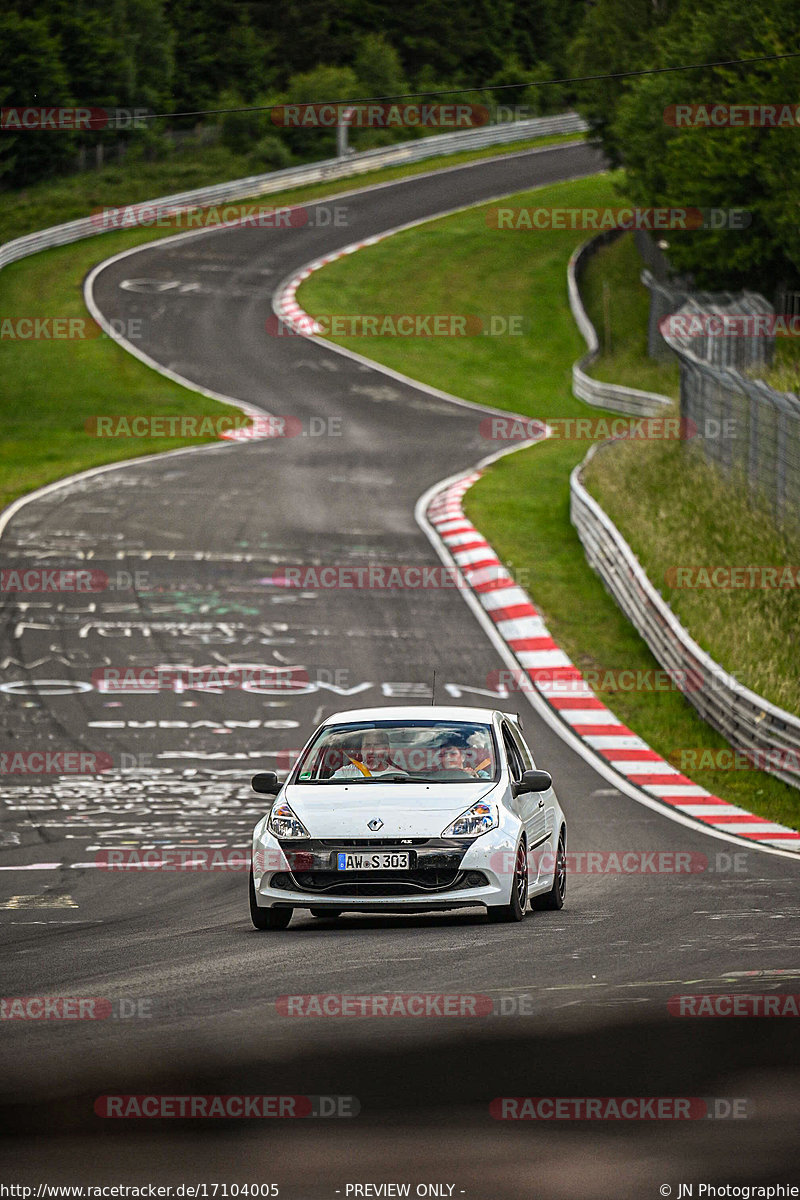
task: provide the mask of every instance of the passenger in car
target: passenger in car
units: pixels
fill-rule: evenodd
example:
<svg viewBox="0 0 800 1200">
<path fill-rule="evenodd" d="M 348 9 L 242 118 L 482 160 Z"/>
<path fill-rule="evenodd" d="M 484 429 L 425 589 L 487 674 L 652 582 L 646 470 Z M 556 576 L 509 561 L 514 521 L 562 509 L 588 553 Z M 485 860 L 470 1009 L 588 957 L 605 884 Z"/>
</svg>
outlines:
<svg viewBox="0 0 800 1200">
<path fill-rule="evenodd" d="M 476 758 L 475 750 L 454 737 L 439 748 L 438 767 L 442 770 L 461 770 L 474 777 L 486 779 L 491 778 L 491 774 L 489 770 L 490 760 L 486 754 L 482 755 L 476 767 L 468 764 Z"/>
</svg>

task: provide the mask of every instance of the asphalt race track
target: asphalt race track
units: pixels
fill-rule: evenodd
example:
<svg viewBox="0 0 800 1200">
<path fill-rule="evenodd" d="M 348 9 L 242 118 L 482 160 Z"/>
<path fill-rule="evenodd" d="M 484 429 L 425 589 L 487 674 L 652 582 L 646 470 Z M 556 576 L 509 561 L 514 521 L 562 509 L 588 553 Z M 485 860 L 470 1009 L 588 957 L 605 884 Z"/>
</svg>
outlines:
<svg viewBox="0 0 800 1200">
<path fill-rule="evenodd" d="M 521 925 L 489 926 L 481 909 L 426 916 L 294 917 L 286 933 L 259 934 L 250 927 L 244 871 L 108 871 L 96 866 L 110 850 L 160 846 L 243 849 L 262 805 L 248 785 L 254 769 L 282 769 L 322 715 L 344 708 L 429 700 L 434 667 L 438 700 L 519 709 L 524 699 L 486 697 L 501 661 L 457 590 L 290 590 L 270 581 L 286 564 L 436 564 L 436 554 L 414 519 L 414 505 L 428 487 L 485 456 L 479 411 L 447 402 L 302 338 L 270 338 L 265 333 L 274 288 L 298 267 L 339 247 L 428 215 L 599 169 L 598 152 L 576 145 L 490 161 L 335 199 L 348 210 L 346 226 L 219 230 L 154 244 L 104 267 L 94 283 L 94 298 L 107 319 L 142 321 L 141 351 L 198 385 L 300 421 L 299 436 L 213 446 L 111 469 L 43 495 L 19 509 L 0 537 L 3 566 L 89 564 L 120 586 L 95 594 L 5 598 L 0 635 L 0 711 L 5 746 L 109 754 L 114 767 L 93 779 L 5 779 L 0 794 L 1 995 L 108 997 L 119 1014 L 100 1021 L 4 1021 L 0 1030 L 4 1178 L 69 1183 L 277 1182 L 282 1198 L 344 1195 L 348 1183 L 452 1184 L 455 1198 L 652 1196 L 679 1183 L 797 1183 L 798 1045 L 792 1019 L 674 1017 L 666 1002 L 682 993 L 797 993 L 799 863 L 683 826 L 619 793 L 529 708 L 521 714 L 538 763 L 550 770 L 570 823 L 570 850 L 685 852 L 705 857 L 707 869 L 691 874 L 573 874 L 562 913 L 531 913 Z M 114 1120 L 95 1116 L 94 1099 L 107 1093 L 355 1095 L 361 1115 L 329 1120 Z M 489 1116 L 493 1097 L 661 1096 L 745 1099 L 747 1119 L 676 1122 L 502 1122 Z M 113 696 L 92 685 L 93 671 L 158 664 L 270 664 L 309 680 L 304 692 L 193 691 Z M 299 1018 L 280 1015 L 278 996 L 317 993 L 477 993 L 494 998 L 498 1014 L 480 1018 Z"/>
</svg>

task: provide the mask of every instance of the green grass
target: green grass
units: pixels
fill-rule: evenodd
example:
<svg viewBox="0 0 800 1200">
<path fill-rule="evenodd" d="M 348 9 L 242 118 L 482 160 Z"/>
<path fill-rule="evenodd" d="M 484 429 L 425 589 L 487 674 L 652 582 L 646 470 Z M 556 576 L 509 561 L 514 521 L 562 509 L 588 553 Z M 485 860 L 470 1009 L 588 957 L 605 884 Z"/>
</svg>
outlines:
<svg viewBox="0 0 800 1200">
<path fill-rule="evenodd" d="M 151 414 L 230 415 L 231 409 L 169 381 L 132 357 L 107 337 L 93 340 L 3 341 L 3 395 L 0 401 L 0 510 L 19 496 L 69 474 L 102 464 L 214 439 L 146 438 L 99 439 L 86 434 L 83 423 L 91 416 Z M 171 164 L 159 163 L 109 169 L 41 185 L 22 194 L 5 193 L 0 218 L 0 236 L 6 238 L 87 214 L 94 209 L 148 199 L 155 194 L 176 191 L 255 170 L 253 164 L 216 149 L 203 164 L 192 159 Z M 20 260 L 0 271 L 0 316 L 7 318 L 87 317 L 82 294 L 83 278 L 95 264 L 122 250 L 174 234 L 175 228 L 138 228 L 111 232 Z M 424 163 L 372 172 L 362 177 L 304 186 L 265 198 L 267 206 L 295 204 L 426 170 L 440 169 L 476 158 L 574 139 L 551 137 L 485 151 L 440 157 Z"/>
<path fill-rule="evenodd" d="M 239 155 L 219 146 L 175 154 L 165 161 L 130 163 L 43 181 L 27 188 L 0 193 L 0 243 L 51 226 L 87 216 L 99 209 L 133 204 L 180 192 L 263 173 L 270 168 L 257 162 L 252 155 Z M 353 189 L 362 178 L 369 183 L 402 178 L 427 171 L 530 148 L 583 140 L 585 135 L 577 133 L 523 140 L 510 146 L 498 146 L 429 159 L 422 162 L 381 169 L 362 176 L 355 174 L 346 179 L 325 182 L 280 193 L 280 203 L 287 203 Z M 273 197 L 267 195 L 265 202 L 272 203 Z"/>
<path fill-rule="evenodd" d="M 800 396 L 800 337 L 776 337 L 774 361 L 771 366 L 765 369 L 751 369 L 746 372 L 750 377 L 762 379 L 778 391 L 787 392 Z"/>
<path fill-rule="evenodd" d="M 647 357 L 647 339 L 649 304 L 649 292 L 639 279 L 643 264 L 632 234 L 625 234 L 603 247 L 588 261 L 581 284 L 581 293 L 585 308 L 597 331 L 601 352 L 588 369 L 588 373 L 599 380 L 616 383 L 677 398 L 679 394 L 679 370 L 677 361 L 661 364 Z M 607 289 L 607 300 L 604 305 L 603 292 L 604 283 Z M 609 316 L 606 329 L 606 308 Z"/>
<path fill-rule="evenodd" d="M 494 205 L 472 209 L 398 234 L 314 273 L 298 290 L 298 303 L 313 314 L 432 313 L 522 317 L 523 336 L 447 338 L 342 337 L 334 340 L 391 367 L 463 397 L 537 417 L 586 415 L 586 406 L 570 395 L 571 363 L 582 353 L 583 341 L 571 317 L 565 281 L 565 260 L 586 235 L 579 231 L 498 231 L 488 227 L 486 213 Z M 616 195 L 610 175 L 537 189 L 526 201 L 540 206 L 612 204 Z M 526 203 L 524 194 L 503 201 L 504 207 Z"/>
<path fill-rule="evenodd" d="M 584 348 L 568 307 L 565 271 L 571 251 L 587 236 L 580 232 L 495 232 L 488 230 L 483 209 L 474 209 L 402 233 L 334 263 L 311 276 L 298 291 L 299 304 L 312 314 L 432 312 L 520 314 L 526 323 L 525 337 L 425 338 L 339 338 L 335 340 L 415 378 L 464 397 L 531 416 L 556 418 L 587 415 L 587 408 L 570 394 L 571 365 Z M 580 669 L 654 669 L 658 663 L 589 567 L 569 518 L 569 472 L 588 450 L 587 442 L 554 440 L 499 460 L 466 495 L 465 510 L 521 584 L 527 588 L 556 639 Z M 603 696 L 614 712 L 665 757 L 682 748 L 723 749 L 727 743 L 704 723 L 679 692 L 617 692 Z M 717 795 L 795 828 L 800 821 L 798 792 L 763 772 L 691 771 L 691 777 Z M 571 206 L 614 204 L 614 177 L 606 176 L 542 188 L 507 203 Z M 616 353 L 636 359 L 619 337 Z M 624 284 L 624 270 L 612 291 L 612 312 L 617 288 Z M 640 312 L 626 327 L 641 330 Z"/>
<path fill-rule="evenodd" d="M 231 414 L 231 408 L 186 390 L 145 366 L 106 336 L 80 340 L 8 340 L 3 342 L 2 459 L 0 466 L 0 509 L 18 496 L 68 474 L 97 465 L 197 442 L 171 438 L 98 438 L 87 434 L 84 423 L 95 414 Z M 9 266 L 0 275 L 0 311 L 18 318 L 87 317 L 82 294 L 82 278 L 98 258 L 98 243 L 91 241 L 47 252 Z M 115 249 L 142 240 L 141 231 L 112 235 Z"/>
<path fill-rule="evenodd" d="M 800 713 L 800 679 L 796 670 L 800 645 L 800 600 L 796 591 L 758 588 L 730 590 L 669 587 L 665 576 L 670 566 L 769 565 L 800 562 L 800 530 L 794 526 L 779 531 L 770 512 L 755 504 L 744 481 L 726 478 L 693 447 L 674 441 L 638 442 L 613 446 L 595 457 L 586 474 L 587 485 L 631 545 L 648 574 L 684 625 L 712 657 L 758 694 L 791 711 Z M 647 290 L 638 282 L 640 263 L 632 236 L 626 235 L 599 252 L 588 268 L 584 286 L 594 318 L 602 302 L 602 277 L 609 279 L 612 314 L 618 312 L 626 318 L 612 326 L 612 351 L 605 376 L 627 383 L 638 378 L 627 364 L 635 364 L 646 353 Z M 790 368 L 797 349 L 791 339 L 779 339 L 774 373 Z M 659 368 L 647 363 L 648 369 L 677 372 L 677 365 Z"/>
<path fill-rule="evenodd" d="M 586 472 L 586 484 L 634 549 L 648 575 L 684 625 L 711 656 L 755 692 L 790 712 L 800 712 L 800 679 L 796 668 L 800 657 L 800 590 L 758 587 L 733 589 L 673 587 L 666 581 L 669 567 L 690 566 L 800 564 L 800 530 L 790 528 L 778 530 L 769 513 L 753 509 L 746 484 L 727 480 L 705 460 L 699 449 L 675 441 L 617 445 L 596 456 Z"/>
</svg>

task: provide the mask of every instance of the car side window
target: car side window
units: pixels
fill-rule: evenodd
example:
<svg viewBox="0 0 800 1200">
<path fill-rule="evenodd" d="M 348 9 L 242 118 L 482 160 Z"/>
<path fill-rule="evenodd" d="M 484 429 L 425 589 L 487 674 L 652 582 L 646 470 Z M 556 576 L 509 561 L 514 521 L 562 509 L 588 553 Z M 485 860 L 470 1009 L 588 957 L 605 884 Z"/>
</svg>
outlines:
<svg viewBox="0 0 800 1200">
<path fill-rule="evenodd" d="M 514 725 L 509 725 L 509 729 L 520 756 L 523 766 L 523 770 L 528 770 L 533 769 L 533 761 L 530 753 L 518 729 Z"/>
<path fill-rule="evenodd" d="M 503 739 L 510 770 L 513 779 L 518 781 L 521 779 L 523 768 L 521 756 L 511 735 L 508 726 L 503 723 Z"/>
</svg>

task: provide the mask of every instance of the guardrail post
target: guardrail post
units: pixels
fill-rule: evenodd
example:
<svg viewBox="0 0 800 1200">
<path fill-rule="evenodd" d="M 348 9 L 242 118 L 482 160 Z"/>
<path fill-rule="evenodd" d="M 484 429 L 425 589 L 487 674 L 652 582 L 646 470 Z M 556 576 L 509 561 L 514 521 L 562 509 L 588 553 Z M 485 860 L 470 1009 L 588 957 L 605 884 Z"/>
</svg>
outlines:
<svg viewBox="0 0 800 1200">
<path fill-rule="evenodd" d="M 338 112 L 338 118 L 336 132 L 336 137 L 337 157 L 342 158 L 347 157 L 349 153 L 348 138 L 348 131 L 351 118 L 354 110 L 350 108 L 341 109 L 341 107 Z"/>
</svg>

